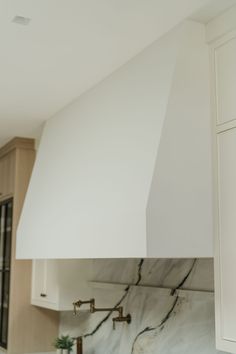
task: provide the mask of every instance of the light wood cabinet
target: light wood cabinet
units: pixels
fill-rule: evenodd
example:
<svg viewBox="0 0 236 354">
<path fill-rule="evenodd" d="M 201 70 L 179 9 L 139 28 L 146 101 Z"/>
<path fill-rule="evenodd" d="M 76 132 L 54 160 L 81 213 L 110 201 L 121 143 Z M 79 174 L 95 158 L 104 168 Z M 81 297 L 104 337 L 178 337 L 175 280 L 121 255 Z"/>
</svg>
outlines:
<svg viewBox="0 0 236 354">
<path fill-rule="evenodd" d="M 9 303 L 9 294 L 10 286 L 9 279 L 10 281 L 11 263 L 11 248 L 12 228 L 13 206 L 13 202 L 12 198 L 0 202 L 0 287 L 1 291 L 0 302 L 0 346 L 6 348 L 7 345 L 8 333 Z"/>
<path fill-rule="evenodd" d="M 32 139 L 16 138 L 0 149 L 0 202 L 2 203 L 10 198 L 13 202 L 13 216 L 12 221 L 11 244 L 10 275 L 10 284 L 8 322 L 8 339 L 6 345 L 7 353 L 12 354 L 18 354 L 40 352 L 47 352 L 53 350 L 52 344 L 53 340 L 58 334 L 58 326 L 59 320 L 58 313 L 45 309 L 40 310 L 36 307 L 31 305 L 31 287 L 32 261 L 25 260 L 23 261 L 15 259 L 16 240 L 16 230 L 33 165 L 35 157 L 34 142 Z"/>
<path fill-rule="evenodd" d="M 72 303 L 76 300 L 85 298 L 86 299 L 91 297 L 91 289 L 88 282 L 91 277 L 92 268 L 92 264 L 91 260 L 72 260 L 69 259 L 65 260 L 33 260 L 32 287 L 32 294 L 31 303 L 34 305 L 59 311 L 73 310 L 73 306 Z"/>
<path fill-rule="evenodd" d="M 7 154 L 2 156 L 0 160 L 0 197 L 2 197 L 7 198 L 5 197 L 10 196 L 13 194 L 14 186 L 14 152 L 10 152 Z"/>
</svg>

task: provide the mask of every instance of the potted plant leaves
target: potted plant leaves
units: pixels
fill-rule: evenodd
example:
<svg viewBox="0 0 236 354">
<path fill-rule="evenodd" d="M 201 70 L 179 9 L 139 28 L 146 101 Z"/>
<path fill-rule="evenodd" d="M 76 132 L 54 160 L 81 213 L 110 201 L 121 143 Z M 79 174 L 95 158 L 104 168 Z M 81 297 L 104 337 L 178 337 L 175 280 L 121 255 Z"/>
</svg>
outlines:
<svg viewBox="0 0 236 354">
<path fill-rule="evenodd" d="M 57 350 L 57 354 L 70 354 L 71 351 L 74 344 L 74 339 L 68 335 L 61 335 L 60 337 L 56 338 L 54 342 L 54 346 Z"/>
</svg>

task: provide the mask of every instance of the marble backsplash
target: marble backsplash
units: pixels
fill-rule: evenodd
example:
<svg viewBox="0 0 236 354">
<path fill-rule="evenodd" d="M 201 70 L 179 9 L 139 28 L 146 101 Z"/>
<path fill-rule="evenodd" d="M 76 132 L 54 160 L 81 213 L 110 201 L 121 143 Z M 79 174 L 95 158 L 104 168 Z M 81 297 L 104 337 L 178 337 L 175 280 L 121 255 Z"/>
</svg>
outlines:
<svg viewBox="0 0 236 354">
<path fill-rule="evenodd" d="M 164 354 L 200 354 L 210 354 L 221 353 L 215 349 L 214 324 L 213 267 L 213 259 L 117 259 L 103 260 L 93 260 L 93 280 L 96 281 L 93 291 L 97 306 L 114 306 L 123 305 L 125 314 L 130 313 L 132 317 L 132 324 L 117 323 L 115 331 L 112 327 L 112 319 L 117 314 L 107 313 L 99 313 L 91 314 L 87 311 L 82 311 L 79 316 L 73 316 L 72 312 L 61 312 L 60 334 L 69 334 L 74 337 L 83 336 L 85 354 Z M 98 283 L 108 283 L 121 284 L 119 286 L 100 288 Z"/>
</svg>

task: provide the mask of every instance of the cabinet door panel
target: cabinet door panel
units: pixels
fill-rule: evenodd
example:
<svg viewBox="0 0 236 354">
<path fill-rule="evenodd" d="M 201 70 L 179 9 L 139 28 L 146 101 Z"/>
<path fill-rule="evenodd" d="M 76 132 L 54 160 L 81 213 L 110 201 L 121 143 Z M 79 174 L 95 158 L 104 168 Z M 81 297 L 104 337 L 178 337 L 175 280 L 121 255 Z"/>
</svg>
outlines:
<svg viewBox="0 0 236 354">
<path fill-rule="evenodd" d="M 44 299 L 44 295 L 46 295 L 46 284 L 45 280 L 46 266 L 46 261 L 44 260 L 35 260 L 33 263 L 32 285 L 32 302 L 33 304 L 35 299 L 37 301 L 41 301 Z"/>
<path fill-rule="evenodd" d="M 236 128 L 218 134 L 218 187 L 219 209 L 219 223 L 218 227 L 219 233 L 218 248 L 219 248 L 216 260 L 217 266 L 217 271 L 216 275 L 219 277 L 218 285 L 215 292 L 219 292 L 218 296 L 220 304 L 215 304 L 220 306 L 219 315 L 219 321 L 218 326 L 220 326 L 219 334 L 224 341 L 236 342 L 236 284 L 233 277 L 236 267 L 236 259 L 235 255 L 236 245 Z"/>
<path fill-rule="evenodd" d="M 57 310 L 59 306 L 59 302 L 58 279 L 58 269 L 56 260 L 33 260 L 32 287 L 32 301 L 31 299 L 32 304 L 43 307 L 52 309 Z"/>
<path fill-rule="evenodd" d="M 236 102 L 235 98 L 236 86 L 236 38 L 234 38 L 221 45 L 215 49 L 215 63 L 216 85 L 216 91 L 217 113 L 217 123 L 219 124 L 227 122 L 236 119 Z"/>
<path fill-rule="evenodd" d="M 46 272 L 45 276 L 46 288 L 46 298 L 48 302 L 53 303 L 58 305 L 59 300 L 58 295 L 59 292 L 58 287 L 59 286 L 58 281 L 58 270 L 57 261 L 55 260 L 46 260 Z"/>
<path fill-rule="evenodd" d="M 0 197 L 8 196 L 13 194 L 14 190 L 14 152 L 13 152 L 3 156 L 0 160 Z"/>
<path fill-rule="evenodd" d="M 0 301 L 0 346 L 6 348 L 8 343 L 8 328 L 9 306 L 10 282 L 10 251 L 12 240 L 12 210 L 13 204 L 12 200 L 1 202 L 0 207 L 0 260 L 1 258 L 0 267 L 0 274 L 1 272 L 0 281 L 0 290 L 1 294 Z"/>
</svg>

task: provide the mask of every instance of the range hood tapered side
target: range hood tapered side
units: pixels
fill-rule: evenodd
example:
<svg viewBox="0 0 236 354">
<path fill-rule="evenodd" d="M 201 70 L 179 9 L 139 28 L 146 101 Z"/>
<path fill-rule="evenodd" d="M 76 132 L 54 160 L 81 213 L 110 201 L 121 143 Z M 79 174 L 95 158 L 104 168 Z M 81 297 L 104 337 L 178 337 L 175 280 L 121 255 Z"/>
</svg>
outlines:
<svg viewBox="0 0 236 354">
<path fill-rule="evenodd" d="M 190 38 L 195 41 L 195 32 L 202 31 L 203 26 L 190 22 L 186 22 L 159 40 L 101 83 L 68 106 L 47 122 L 45 126 L 34 169 L 18 229 L 17 242 L 17 257 L 21 259 L 28 258 L 100 258 L 147 257 L 147 230 L 146 209 L 160 143 L 163 125 L 169 110 L 169 102 L 176 73 L 176 67 L 185 42 L 185 36 L 189 29 L 194 27 Z M 190 236 L 188 242 L 184 247 L 186 253 L 192 241 Z M 206 235 L 199 235 L 200 241 Z M 181 256 L 178 249 L 175 256 Z M 161 250 L 161 242 L 157 250 Z M 159 234 L 157 228 L 155 236 Z M 156 254 L 154 248 L 152 254 Z"/>
</svg>

